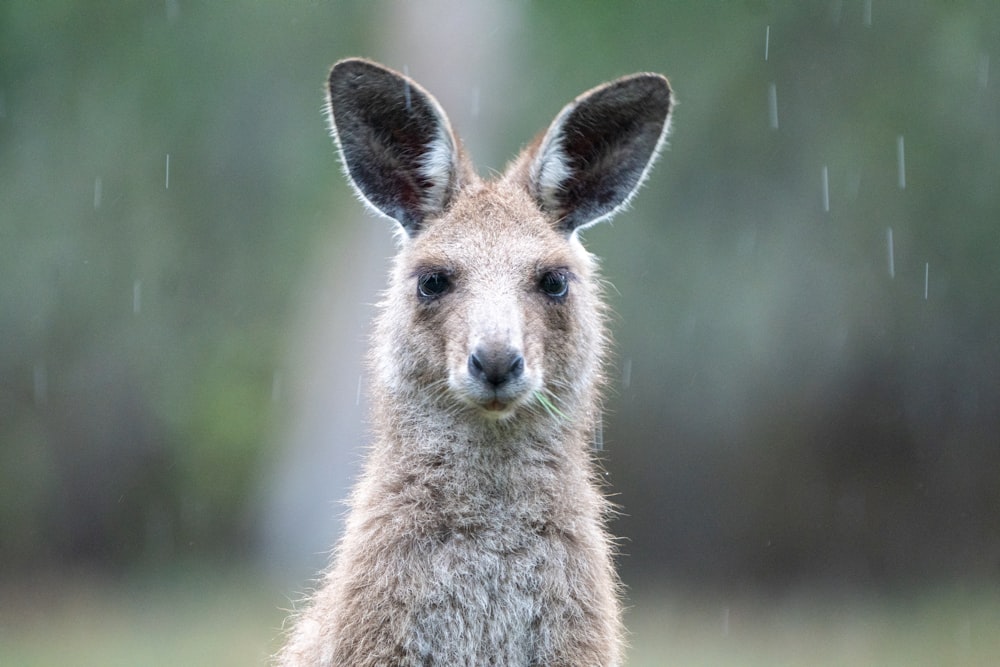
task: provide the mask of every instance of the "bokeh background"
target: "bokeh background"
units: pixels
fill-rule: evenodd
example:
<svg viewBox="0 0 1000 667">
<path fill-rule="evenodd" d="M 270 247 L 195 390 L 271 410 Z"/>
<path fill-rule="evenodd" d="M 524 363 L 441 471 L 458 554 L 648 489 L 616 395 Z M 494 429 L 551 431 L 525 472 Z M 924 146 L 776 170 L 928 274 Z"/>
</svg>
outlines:
<svg viewBox="0 0 1000 667">
<path fill-rule="evenodd" d="M 632 665 L 699 664 L 994 664 L 1000 646 L 1000 3 L 863 0 L 584 3 L 477 1 L 96 2 L 7 0 L 0 13 L 0 665 L 264 664 L 279 642 L 284 615 L 326 561 L 366 439 L 363 353 L 369 318 L 393 250 L 391 223 L 368 216 L 345 185 L 321 113 L 326 68 L 338 58 L 362 54 L 410 74 L 439 98 L 483 174 L 497 171 L 576 94 L 607 79 L 644 69 L 668 74 L 679 100 L 670 144 L 631 211 L 585 233 L 613 288 L 616 378 L 604 422 L 605 465 L 621 514 L 611 528 L 623 538 L 620 568 L 629 590 Z"/>
</svg>

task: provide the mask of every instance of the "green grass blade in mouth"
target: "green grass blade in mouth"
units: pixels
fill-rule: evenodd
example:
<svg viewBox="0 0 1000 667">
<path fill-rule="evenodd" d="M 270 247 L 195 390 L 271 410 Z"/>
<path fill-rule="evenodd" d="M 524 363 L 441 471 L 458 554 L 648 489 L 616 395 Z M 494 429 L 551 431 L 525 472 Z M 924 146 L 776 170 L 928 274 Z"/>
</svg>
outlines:
<svg viewBox="0 0 1000 667">
<path fill-rule="evenodd" d="M 554 417 L 558 416 L 565 419 L 566 415 L 558 409 L 542 391 L 535 391 L 535 396 L 537 399 L 549 414 Z"/>
</svg>

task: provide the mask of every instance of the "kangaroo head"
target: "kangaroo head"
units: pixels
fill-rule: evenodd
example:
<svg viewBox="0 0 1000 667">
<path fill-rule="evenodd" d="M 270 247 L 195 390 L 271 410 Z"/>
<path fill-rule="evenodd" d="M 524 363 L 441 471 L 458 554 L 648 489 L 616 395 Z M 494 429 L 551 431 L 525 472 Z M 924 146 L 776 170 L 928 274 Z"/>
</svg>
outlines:
<svg viewBox="0 0 1000 667">
<path fill-rule="evenodd" d="M 366 60 L 348 59 L 334 65 L 328 80 L 328 110 L 330 125 L 352 186 L 367 206 L 399 223 L 401 243 L 379 319 L 374 358 L 377 380 L 398 398 L 491 421 L 508 421 L 521 412 L 568 412 L 585 400 L 599 379 L 604 347 L 603 313 L 593 260 L 579 242 L 577 231 L 613 215 L 627 204 L 644 179 L 667 133 L 672 95 L 666 78 L 655 74 L 634 74 L 592 89 L 566 106 L 540 138 L 525 150 L 496 181 L 484 182 L 476 176 L 436 99 L 407 77 Z"/>
</svg>

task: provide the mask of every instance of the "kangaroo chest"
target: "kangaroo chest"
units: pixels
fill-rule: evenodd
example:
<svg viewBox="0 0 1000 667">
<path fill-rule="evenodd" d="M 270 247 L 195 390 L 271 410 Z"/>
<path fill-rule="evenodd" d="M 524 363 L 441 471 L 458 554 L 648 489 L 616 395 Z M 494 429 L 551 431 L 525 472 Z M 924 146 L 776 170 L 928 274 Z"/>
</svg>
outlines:
<svg viewBox="0 0 1000 667">
<path fill-rule="evenodd" d="M 462 665 L 471 656 L 477 656 L 478 664 L 522 666 L 545 664 L 551 637 L 557 631 L 554 620 L 563 616 L 573 604 L 568 593 L 567 577 L 570 569 L 565 548 L 558 536 L 540 526 L 524 525 L 516 530 L 511 526 L 484 526 L 477 530 L 446 531 L 429 544 L 420 545 L 407 564 L 420 581 L 408 594 L 409 635 L 406 640 L 413 655 L 433 657 L 433 664 Z"/>
</svg>

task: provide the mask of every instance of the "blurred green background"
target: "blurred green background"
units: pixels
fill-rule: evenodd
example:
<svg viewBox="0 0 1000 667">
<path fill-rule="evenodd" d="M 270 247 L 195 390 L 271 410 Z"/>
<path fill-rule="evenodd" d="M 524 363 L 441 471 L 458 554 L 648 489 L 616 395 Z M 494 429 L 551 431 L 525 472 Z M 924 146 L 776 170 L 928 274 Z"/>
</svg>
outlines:
<svg viewBox="0 0 1000 667">
<path fill-rule="evenodd" d="M 439 98 L 483 174 L 498 170 L 577 93 L 617 75 L 649 69 L 669 75 L 679 101 L 670 145 L 631 211 L 585 234 L 612 285 L 616 360 L 604 434 L 606 465 L 622 513 L 611 529 L 624 538 L 621 571 L 630 589 L 631 664 L 990 664 L 1000 653 L 1000 115 L 1000 3 L 871 0 L 582 3 L 570 2 L 104 2 L 7 0 L 0 16 L 0 665 L 262 664 L 278 644 L 284 614 L 326 560 L 366 438 L 362 362 L 368 320 L 393 248 L 390 223 L 368 217 L 344 183 L 321 113 L 326 68 L 338 58 L 362 54 L 409 73 Z"/>
</svg>

